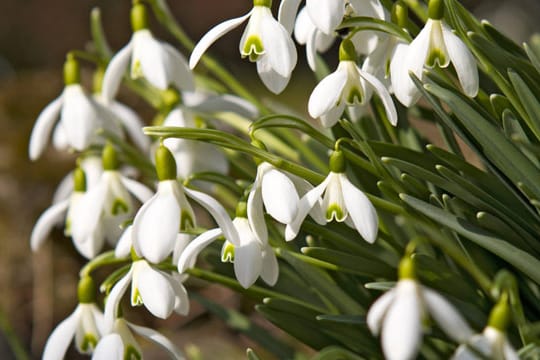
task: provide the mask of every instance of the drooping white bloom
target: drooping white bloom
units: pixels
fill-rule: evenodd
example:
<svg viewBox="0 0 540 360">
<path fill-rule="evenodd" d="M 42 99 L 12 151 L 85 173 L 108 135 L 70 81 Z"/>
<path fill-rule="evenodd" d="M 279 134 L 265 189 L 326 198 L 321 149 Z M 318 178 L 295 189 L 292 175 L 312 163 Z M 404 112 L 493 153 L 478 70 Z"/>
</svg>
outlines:
<svg viewBox="0 0 540 360">
<path fill-rule="evenodd" d="M 340 222 L 344 222 L 348 225 L 356 229 L 365 241 L 372 243 L 376 240 L 378 229 L 378 217 L 375 209 L 370 201 L 365 194 L 350 182 L 344 171 L 344 165 L 339 165 L 333 169 L 331 157 L 330 165 L 331 170 L 329 174 L 323 182 L 304 195 L 300 200 L 297 214 L 292 223 L 288 224 L 285 231 L 285 237 L 287 241 L 294 239 L 297 235 L 304 220 L 313 207 L 320 203 L 322 198 L 322 209 L 325 214 L 325 222 L 329 222 L 333 220 Z M 340 154 L 335 156 L 343 156 L 339 150 Z M 338 164 L 344 160 L 336 161 Z M 339 152 L 335 151 L 333 156 Z M 318 217 L 313 217 L 317 221 Z"/>
<path fill-rule="evenodd" d="M 262 239 L 258 237 L 245 217 L 239 216 L 234 219 L 233 223 L 237 231 L 238 237 L 227 237 L 222 249 L 222 261 L 229 261 L 234 263 L 234 269 L 237 280 L 244 288 L 248 288 L 256 281 L 259 276 L 268 284 L 272 286 L 277 282 L 279 271 L 277 259 L 271 247 L 268 243 L 267 239 Z M 178 267 L 179 273 L 183 273 L 185 270 L 194 266 L 198 255 L 203 249 L 218 238 L 223 235 L 223 230 L 216 228 L 205 232 L 189 243 L 180 256 L 178 263 Z"/>
<path fill-rule="evenodd" d="M 464 342 L 473 334 L 472 330 L 451 303 L 434 291 L 419 284 L 414 278 L 414 269 L 413 260 L 404 257 L 400 264 L 400 278 L 395 287 L 377 299 L 370 308 L 367 315 L 367 324 L 371 332 L 375 335 L 381 334 L 382 347 L 386 358 L 390 360 L 411 360 L 415 358 L 420 347 L 423 330 L 423 320 L 429 315 L 450 338 L 457 342 Z"/>
<path fill-rule="evenodd" d="M 195 226 L 195 216 L 192 208 L 187 200 L 186 195 L 197 202 L 210 213 L 216 222 L 228 237 L 237 237 L 235 229 L 226 211 L 217 200 L 204 193 L 186 188 L 176 179 L 176 163 L 170 151 L 164 146 L 160 146 L 156 152 L 156 166 L 160 180 L 156 194 L 141 206 L 136 215 L 133 224 L 132 236 L 133 246 L 137 254 L 154 263 L 159 263 L 173 252 L 179 231 Z"/>
<path fill-rule="evenodd" d="M 113 327 L 114 322 L 117 318 L 119 302 L 131 283 L 131 306 L 137 306 L 143 305 L 155 316 L 163 319 L 168 318 L 173 311 L 185 316 L 189 310 L 189 301 L 187 292 L 179 278 L 159 270 L 154 269 L 146 260 L 143 259 L 133 262 L 129 271 L 113 287 L 107 299 L 105 306 L 105 323 L 104 328 L 108 333 Z"/>
<path fill-rule="evenodd" d="M 194 78 L 188 67 L 186 59 L 175 48 L 168 44 L 157 40 L 148 28 L 148 20 L 145 6 L 139 2 L 133 6 L 131 15 L 133 34 L 128 44 L 117 53 L 111 60 L 105 72 L 102 87 L 102 94 L 105 101 L 110 101 L 115 97 L 125 71 L 129 65 L 131 79 L 135 79 L 143 77 L 151 84 L 160 90 L 166 90 L 169 86 L 173 86 L 178 90 L 185 90 L 190 91 L 194 89 Z"/>
<path fill-rule="evenodd" d="M 487 325 L 482 334 L 473 335 L 467 344 L 463 344 L 459 346 L 452 358 L 452 360 L 475 360 L 483 358 L 476 353 L 479 353 L 486 358 L 497 360 L 518 360 L 519 356 L 508 340 L 505 333 L 495 328 Z"/>
<path fill-rule="evenodd" d="M 78 162 L 78 167 L 84 171 L 86 187 L 88 190 L 98 183 L 103 171 L 101 156 L 91 155 L 82 157 Z M 74 190 L 74 171 L 72 171 L 63 178 L 57 187 L 54 194 L 52 203 L 56 204 L 68 198 Z"/>
<path fill-rule="evenodd" d="M 75 242 L 81 242 L 98 227 L 102 227 L 104 236 L 113 246 L 117 241 L 122 232 L 121 225 L 133 216 L 135 210 L 135 206 L 131 196 L 135 196 L 142 204 L 153 196 L 153 191 L 148 188 L 144 185 L 136 181 L 123 176 L 119 170 L 109 170 L 104 171 L 98 184 L 84 194 L 79 202 L 74 208 L 74 217 L 71 225 L 72 235 Z"/>
<path fill-rule="evenodd" d="M 113 327 L 107 335 L 103 336 L 97 345 L 93 354 L 92 360 L 109 360 L 142 359 L 142 351 L 138 343 L 134 338 L 133 333 L 140 335 L 149 340 L 159 345 L 168 352 L 172 359 L 182 360 L 184 357 L 180 350 L 168 339 L 160 333 L 152 329 L 145 327 L 133 324 L 120 317 L 114 321 Z"/>
<path fill-rule="evenodd" d="M 98 129 L 103 128 L 111 131 L 117 134 L 117 126 L 112 122 L 106 121 L 102 115 L 102 111 L 93 98 L 86 94 L 81 85 L 76 82 L 65 87 L 61 95 L 43 109 L 35 123 L 31 136 L 29 146 L 29 156 L 31 160 L 37 160 L 41 155 L 45 149 L 54 126 L 59 121 L 54 131 L 57 138 L 55 142 L 61 149 L 65 146 L 80 151 L 87 149 L 92 143 L 101 142 L 100 137 L 95 133 Z"/>
<path fill-rule="evenodd" d="M 347 106 L 361 106 L 367 103 L 371 97 L 373 90 L 379 96 L 385 108 L 388 119 L 392 125 L 397 125 L 397 112 L 390 95 L 388 91 L 382 83 L 374 76 L 364 71 L 357 66 L 355 62 L 356 55 L 353 44 L 348 40 L 344 40 L 340 47 L 340 61 L 337 70 L 323 79 L 315 88 L 312 93 L 309 100 L 308 107 L 309 114 L 315 118 L 320 118 L 324 127 L 330 127 L 336 124 Z"/>
<path fill-rule="evenodd" d="M 79 352 L 86 354 L 92 353 L 96 346 L 103 332 L 103 315 L 95 303 L 80 303 L 72 314 L 58 325 L 49 337 L 45 346 L 43 354 L 43 360 L 52 360 L 63 359 L 68 348 L 74 337 L 75 339 L 75 344 Z"/>
<path fill-rule="evenodd" d="M 163 141 L 163 145 L 167 147 L 172 153 L 176 161 L 177 167 L 177 176 L 184 179 L 195 173 L 209 171 L 225 174 L 228 172 L 228 162 L 224 152 L 217 147 L 204 142 L 191 140 L 172 138 L 168 138 Z M 172 126 L 194 128 L 196 127 L 195 118 L 194 114 L 186 109 L 176 107 L 166 117 L 162 125 L 165 126 Z"/>
<path fill-rule="evenodd" d="M 271 2 L 266 0 L 254 0 L 253 9 L 247 14 L 241 17 L 228 20 L 214 27 L 202 37 L 193 50 L 189 63 L 191 70 L 195 67 L 206 50 L 218 39 L 247 20 L 249 20 L 241 39 L 239 47 L 242 57 L 249 57 L 250 61 L 257 63 L 257 70 L 261 79 L 268 89 L 276 94 L 283 91 L 289 80 L 297 61 L 296 49 L 289 33 L 286 28 L 273 18 L 270 7 Z"/>
<path fill-rule="evenodd" d="M 407 107 L 413 105 L 420 97 L 420 93 L 409 76 L 409 71 L 420 79 L 424 78 L 424 67 L 432 68 L 437 65 L 443 69 L 452 63 L 464 92 L 468 97 L 474 97 L 478 94 L 479 84 L 478 71 L 474 57 L 463 41 L 451 31 L 441 18 L 437 19 L 430 18 L 418 35 L 408 46 L 402 45 L 396 51 L 391 65 L 393 69 L 392 73 L 392 85 L 394 93 L 400 102 Z"/>
</svg>

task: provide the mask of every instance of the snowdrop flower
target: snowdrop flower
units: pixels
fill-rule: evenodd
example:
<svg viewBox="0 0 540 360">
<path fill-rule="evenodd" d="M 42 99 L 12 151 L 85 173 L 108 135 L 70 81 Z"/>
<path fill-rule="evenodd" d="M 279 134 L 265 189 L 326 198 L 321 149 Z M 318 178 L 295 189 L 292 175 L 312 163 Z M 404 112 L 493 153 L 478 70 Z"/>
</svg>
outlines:
<svg viewBox="0 0 540 360">
<path fill-rule="evenodd" d="M 86 188 L 90 189 L 99 182 L 99 180 L 103 171 L 101 157 L 91 154 L 91 155 L 79 157 L 77 160 L 78 168 L 83 170 L 85 177 Z M 56 204 L 68 198 L 74 190 L 74 174 L 75 170 L 66 175 L 61 181 L 54 192 L 52 204 Z"/>
<path fill-rule="evenodd" d="M 184 357 L 178 348 L 168 339 L 160 333 L 152 329 L 130 323 L 120 316 L 115 320 L 112 328 L 109 334 L 103 336 L 97 345 L 93 354 L 92 360 L 109 360 L 142 359 L 142 351 L 138 343 L 134 338 L 133 333 L 140 335 L 149 340 L 159 345 L 168 352 L 172 359 L 184 359 Z"/>
<path fill-rule="evenodd" d="M 345 173 L 345 161 L 344 156 L 341 150 L 335 150 L 330 158 L 330 173 L 322 183 L 311 190 L 301 198 L 297 214 L 292 223 L 288 224 L 285 231 L 285 237 L 287 241 L 294 239 L 298 234 L 301 225 L 310 210 L 320 202 L 322 196 L 322 208 L 325 214 L 325 223 L 334 220 L 340 222 L 344 222 L 348 225 L 356 229 L 365 241 L 372 243 L 376 240 L 378 229 L 378 217 L 375 209 L 365 194 L 353 185 L 348 179 Z"/>
<path fill-rule="evenodd" d="M 182 283 L 178 278 L 159 270 L 154 269 L 150 263 L 144 259 L 140 259 L 133 262 L 129 271 L 113 286 L 105 304 L 104 323 L 105 332 L 109 332 L 118 316 L 118 306 L 121 299 L 131 283 L 131 306 L 138 306 L 143 305 L 155 316 L 164 319 L 170 316 L 173 311 L 182 315 L 186 315 L 189 311 L 189 301 L 187 292 Z"/>
<path fill-rule="evenodd" d="M 481 334 L 473 335 L 466 343 L 459 346 L 452 358 L 454 360 L 471 360 L 475 359 L 488 358 L 496 360 L 518 360 L 519 357 L 509 341 L 505 333 L 511 319 L 511 311 L 508 305 L 508 300 L 505 292 L 491 312 L 489 319 L 488 324 Z"/>
<path fill-rule="evenodd" d="M 454 307 L 454 306 L 437 293 L 419 284 L 416 279 L 413 260 L 407 257 L 401 260 L 399 268 L 399 280 L 394 288 L 390 290 L 376 300 L 369 310 L 367 316 L 367 325 L 374 335 L 381 333 L 382 348 L 386 358 L 390 360 L 399 360 L 414 359 L 421 345 L 423 319 L 429 314 L 432 318 L 446 334 L 456 342 L 463 342 L 472 335 L 472 330 Z"/>
<path fill-rule="evenodd" d="M 360 69 L 356 64 L 356 55 L 354 46 L 350 40 L 344 40 L 340 46 L 339 57 L 340 61 L 337 70 L 323 79 L 315 88 L 310 97 L 308 104 L 308 110 L 310 115 L 315 118 L 320 117 L 323 127 L 330 127 L 336 124 L 347 106 L 361 106 L 367 103 L 373 91 L 375 91 L 381 99 L 385 108 L 387 116 L 391 124 L 395 126 L 397 123 L 397 112 L 390 95 L 388 91 L 382 83 L 374 76 Z"/>
<path fill-rule="evenodd" d="M 37 160 L 42 154 L 47 144 L 55 123 L 59 120 L 54 132 L 55 142 L 60 148 L 69 147 L 79 151 L 85 150 L 94 142 L 99 142 L 99 138 L 96 134 L 96 129 L 103 128 L 116 133 L 118 128 L 115 123 L 104 120 L 99 106 L 84 90 L 80 84 L 80 70 L 79 63 L 72 55 L 68 55 L 64 68 L 64 79 L 65 87 L 61 95 L 43 109 L 35 123 L 29 142 L 29 156 L 31 160 Z"/>
<path fill-rule="evenodd" d="M 213 198 L 206 194 L 183 187 L 176 178 L 177 171 L 175 161 L 170 151 L 163 144 L 156 152 L 156 166 L 159 182 L 156 194 L 141 207 L 135 216 L 132 233 L 133 246 L 137 254 L 154 263 L 159 263 L 172 253 L 178 234 L 182 230 L 195 227 L 195 216 L 192 208 L 187 200 L 186 195 L 195 200 L 212 215 L 218 225 L 223 229 L 224 233 L 232 237 L 237 237 L 235 229 L 225 209 Z"/>
<path fill-rule="evenodd" d="M 55 203 L 44 212 L 40 217 L 33 228 L 30 241 L 32 250 L 36 251 L 40 248 L 47 238 L 54 226 L 64 223 L 65 227 L 64 232 L 65 236 L 72 236 L 72 222 L 85 221 L 84 214 L 82 219 L 76 220 L 76 217 L 80 215 L 75 213 L 74 209 L 78 207 L 86 191 L 86 179 L 84 171 L 80 168 L 76 168 L 73 173 L 73 182 L 72 193 L 65 198 Z M 85 237 L 77 238 L 73 237 L 73 243 L 80 254 L 89 259 L 97 255 L 103 244 L 104 239 L 102 227 L 98 226 L 91 232 L 86 234 Z"/>
<path fill-rule="evenodd" d="M 104 75 L 102 89 L 103 98 L 107 101 L 111 101 L 115 96 L 117 92 L 126 68 L 130 65 L 130 76 L 134 79 L 144 77 L 147 81 L 158 89 L 165 90 L 171 85 L 180 90 L 194 90 L 193 76 L 187 65 L 187 61 L 175 48 L 168 44 L 156 40 L 148 28 L 148 18 L 147 11 L 144 5 L 136 2 L 131 9 L 131 19 L 133 34 L 130 42 L 115 55 L 111 60 Z"/>
<path fill-rule="evenodd" d="M 93 280 L 87 276 L 80 279 L 78 292 L 79 304 L 73 313 L 60 323 L 51 334 L 45 346 L 43 354 L 43 360 L 52 360 L 63 359 L 71 341 L 75 338 L 75 344 L 77 349 L 80 353 L 89 354 L 93 352 L 103 332 L 103 314 L 95 303 L 95 288 Z"/>
<path fill-rule="evenodd" d="M 410 71 L 420 79 L 424 79 L 423 70 L 425 66 L 432 68 L 437 65 L 443 69 L 452 63 L 464 92 L 468 97 L 474 97 L 478 94 L 479 84 L 478 71 L 474 57 L 462 40 L 457 36 L 453 32 L 443 21 L 444 5 L 443 0 L 431 0 L 429 4 L 429 18 L 424 27 L 408 47 L 404 47 L 394 55 L 395 69 L 392 73 L 392 84 L 395 95 L 402 104 L 408 107 L 414 104 L 420 97 L 420 93 L 409 76 Z"/>
<path fill-rule="evenodd" d="M 141 183 L 123 176 L 118 169 L 118 163 L 115 150 L 111 144 L 107 144 L 103 151 L 103 172 L 98 184 L 84 194 L 79 202 L 73 209 L 72 235 L 75 242 L 80 243 L 99 228 L 103 228 L 103 234 L 111 244 L 115 244 L 122 231 L 120 226 L 134 214 L 134 205 L 130 192 L 142 203 L 148 200 L 153 194 L 151 190 Z"/>
<path fill-rule="evenodd" d="M 163 140 L 163 145 L 167 147 L 174 156 L 177 166 L 177 177 L 185 179 L 194 173 L 208 171 L 216 172 L 222 174 L 226 174 L 229 168 L 227 159 L 223 151 L 213 145 L 204 142 L 184 139 L 170 138 Z M 162 125 L 163 126 L 170 126 L 196 128 L 195 115 L 191 112 L 178 106 L 169 112 Z"/>
<path fill-rule="evenodd" d="M 227 237 L 222 249 L 222 262 L 226 261 L 233 262 L 235 274 L 238 281 L 244 288 L 248 288 L 253 285 L 259 276 L 269 285 L 273 286 L 277 281 L 279 273 L 279 269 L 277 259 L 271 247 L 268 243 L 266 234 L 264 239 L 259 238 L 251 226 L 247 218 L 247 204 L 244 202 L 240 202 L 237 207 L 237 215 L 233 222 L 234 227 L 237 231 L 238 237 Z M 178 263 L 178 267 L 179 273 L 183 273 L 185 270 L 194 266 L 198 255 L 204 248 L 221 236 L 224 235 L 221 229 L 217 228 L 205 232 L 193 240 L 184 250 L 180 256 Z"/>
<path fill-rule="evenodd" d="M 189 63 L 191 70 L 195 67 L 204 53 L 216 40 L 249 19 L 248 23 L 240 41 L 239 49 L 242 57 L 249 57 L 250 61 L 257 63 L 257 71 L 262 81 L 269 90 L 277 94 L 284 90 L 297 63 L 297 52 L 289 32 L 285 27 L 273 18 L 271 11 L 271 0 L 253 0 L 253 9 L 247 14 L 241 17 L 228 20 L 216 26 L 203 36 L 193 50 Z"/>
</svg>

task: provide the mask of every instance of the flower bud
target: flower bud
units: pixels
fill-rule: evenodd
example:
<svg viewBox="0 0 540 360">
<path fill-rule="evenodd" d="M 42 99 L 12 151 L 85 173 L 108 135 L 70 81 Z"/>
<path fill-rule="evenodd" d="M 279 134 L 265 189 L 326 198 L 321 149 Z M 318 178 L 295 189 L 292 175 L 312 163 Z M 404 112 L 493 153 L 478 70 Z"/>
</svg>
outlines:
<svg viewBox="0 0 540 360">
<path fill-rule="evenodd" d="M 160 145 L 157 150 L 155 157 L 156 169 L 159 181 L 174 180 L 176 179 L 177 173 L 176 163 L 174 158 L 169 149 L 164 146 L 165 145 Z"/>
</svg>

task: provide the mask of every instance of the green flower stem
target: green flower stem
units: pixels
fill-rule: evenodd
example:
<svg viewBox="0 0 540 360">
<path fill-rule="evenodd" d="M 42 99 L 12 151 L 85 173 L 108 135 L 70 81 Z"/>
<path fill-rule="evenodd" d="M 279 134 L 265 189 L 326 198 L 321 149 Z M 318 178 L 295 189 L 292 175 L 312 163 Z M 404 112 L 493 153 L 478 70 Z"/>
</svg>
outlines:
<svg viewBox="0 0 540 360">
<path fill-rule="evenodd" d="M 104 59 L 109 59 L 112 57 L 113 53 L 106 39 L 104 30 L 102 25 L 101 12 L 99 8 L 96 7 L 92 9 L 90 17 L 90 22 L 91 36 L 96 50 L 100 56 Z"/>
<path fill-rule="evenodd" d="M 403 0 L 406 5 L 411 9 L 414 14 L 424 22 L 428 21 L 428 16 L 427 7 L 424 3 L 418 0 Z"/>
<path fill-rule="evenodd" d="M 96 257 L 90 261 L 80 270 L 79 275 L 81 278 L 86 276 L 90 276 L 93 271 L 103 266 L 120 264 L 131 260 L 128 258 L 116 258 L 114 250 L 110 250 Z"/>
<path fill-rule="evenodd" d="M 214 283 L 219 283 L 239 292 L 255 298 L 261 301 L 265 298 L 276 298 L 291 302 L 320 313 L 326 313 L 326 310 L 289 296 L 258 286 L 252 286 L 247 289 L 243 288 L 237 281 L 231 278 L 209 271 L 197 268 L 192 268 L 185 271 L 190 275 Z"/>
<path fill-rule="evenodd" d="M 229 72 L 210 56 L 206 54 L 201 58 L 201 62 L 233 92 L 256 105 L 262 113 L 266 113 L 269 111 L 263 103 L 250 91 L 246 88 Z M 149 0 L 148 2 L 152 9 L 157 19 L 187 50 L 191 52 L 195 46 L 193 42 L 176 20 L 166 5 L 165 1 L 159 0 Z"/>
</svg>

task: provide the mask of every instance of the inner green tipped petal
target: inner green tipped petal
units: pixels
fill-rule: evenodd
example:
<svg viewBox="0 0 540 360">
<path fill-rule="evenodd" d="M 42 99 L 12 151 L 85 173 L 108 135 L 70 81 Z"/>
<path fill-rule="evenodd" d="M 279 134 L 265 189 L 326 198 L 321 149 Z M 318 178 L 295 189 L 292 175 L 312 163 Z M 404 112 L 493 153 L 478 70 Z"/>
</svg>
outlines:
<svg viewBox="0 0 540 360">
<path fill-rule="evenodd" d="M 334 204 L 329 204 L 326 211 L 326 220 L 329 222 L 333 220 L 334 219 L 339 222 L 341 222 L 345 220 L 346 215 L 342 208 L 336 203 L 332 203 Z"/>
<path fill-rule="evenodd" d="M 351 87 L 353 88 L 350 88 L 346 98 L 347 105 L 348 104 L 362 103 L 363 98 L 363 94 L 362 90 L 356 87 Z"/>
<path fill-rule="evenodd" d="M 224 262 L 234 262 L 234 256 L 235 254 L 234 245 L 229 242 L 226 242 L 223 247 L 221 257 L 221 261 Z"/>
<path fill-rule="evenodd" d="M 143 301 L 140 293 L 137 287 L 132 293 L 131 302 L 132 306 L 139 306 L 143 305 Z"/>
<path fill-rule="evenodd" d="M 242 57 L 249 56 L 249 61 L 253 62 L 257 61 L 260 55 L 264 54 L 265 51 L 262 40 L 258 35 L 250 35 L 246 40 L 242 50 Z"/>
<path fill-rule="evenodd" d="M 111 211 L 112 215 L 117 215 L 128 212 L 129 208 L 126 202 L 121 199 L 117 198 L 114 202 L 112 206 L 112 210 Z"/>
<path fill-rule="evenodd" d="M 80 350 L 85 353 L 89 352 L 90 350 L 95 349 L 96 346 L 98 341 L 95 335 L 89 333 L 84 335 L 84 337 L 80 346 Z"/>
<path fill-rule="evenodd" d="M 143 77 L 142 67 L 140 61 L 138 60 L 134 60 L 131 67 L 131 78 L 133 79 L 137 79 Z"/>
<path fill-rule="evenodd" d="M 141 360 L 142 358 L 142 356 L 140 352 L 131 345 L 127 345 L 124 352 L 124 360 Z"/>
<path fill-rule="evenodd" d="M 185 231 L 189 229 L 191 229 L 195 227 L 195 223 L 191 213 L 189 211 L 183 210 L 181 212 L 180 231 Z"/>
<path fill-rule="evenodd" d="M 434 48 L 429 52 L 427 59 L 426 60 L 426 65 L 429 67 L 433 67 L 437 64 L 439 65 L 438 66 L 442 68 L 447 67 L 449 63 L 449 59 L 446 57 L 445 53 L 442 49 Z"/>
</svg>

